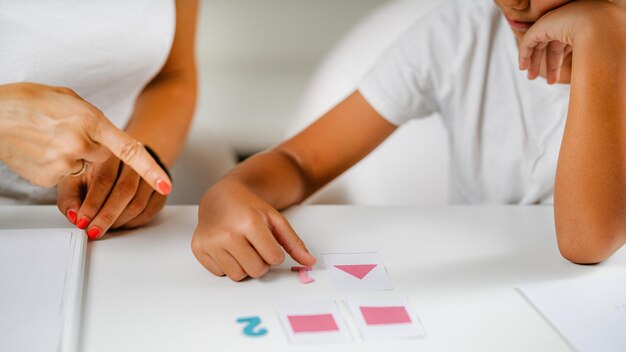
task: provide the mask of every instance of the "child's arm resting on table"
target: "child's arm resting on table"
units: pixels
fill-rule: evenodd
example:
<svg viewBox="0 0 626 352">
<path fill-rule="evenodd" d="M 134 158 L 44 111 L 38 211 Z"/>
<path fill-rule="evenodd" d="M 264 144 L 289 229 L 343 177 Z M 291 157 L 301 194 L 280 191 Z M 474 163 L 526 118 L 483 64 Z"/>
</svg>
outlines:
<svg viewBox="0 0 626 352">
<path fill-rule="evenodd" d="M 559 248 L 563 256 L 570 261 L 583 264 L 596 263 L 606 259 L 626 242 L 626 11 L 607 1 L 577 1 L 564 6 L 542 17 L 527 33 L 520 44 L 520 68 L 527 68 L 531 62 L 532 51 L 551 41 L 559 41 L 573 46 L 573 62 L 570 103 L 557 169 L 555 188 L 555 221 Z"/>
<path fill-rule="evenodd" d="M 355 92 L 340 104 L 295 137 L 268 151 L 255 155 L 239 165 L 219 182 L 208 190 L 201 201 L 199 213 L 199 222 L 192 241 L 192 249 L 197 259 L 213 274 L 221 276 L 226 275 L 237 281 L 249 277 L 259 277 L 266 273 L 270 266 L 282 263 L 284 259 L 283 248 L 290 256 L 303 265 L 312 265 L 316 262 L 287 221 L 276 209 L 283 209 L 300 202 L 359 161 L 389 136 L 397 128 L 376 112 L 359 93 Z"/>
</svg>

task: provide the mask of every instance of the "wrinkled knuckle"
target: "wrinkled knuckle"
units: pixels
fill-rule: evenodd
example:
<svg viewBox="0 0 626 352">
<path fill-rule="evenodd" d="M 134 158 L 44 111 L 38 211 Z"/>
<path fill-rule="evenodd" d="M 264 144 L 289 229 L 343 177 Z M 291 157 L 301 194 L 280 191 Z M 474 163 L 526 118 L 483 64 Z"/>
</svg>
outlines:
<svg viewBox="0 0 626 352">
<path fill-rule="evenodd" d="M 104 210 L 100 212 L 99 217 L 100 217 L 104 220 L 106 224 L 111 224 L 115 222 L 116 219 L 117 221 L 117 216 L 112 212 L 108 210 Z"/>
<path fill-rule="evenodd" d="M 198 258 L 203 254 L 205 249 L 204 242 L 200 236 L 196 233 L 193 237 L 191 243 L 191 249 L 193 254 Z"/>
<path fill-rule="evenodd" d="M 291 254 L 292 253 L 299 247 L 303 247 L 304 246 L 304 242 L 298 237 L 291 243 L 286 246 L 285 245 L 285 250 L 289 253 Z"/>
<path fill-rule="evenodd" d="M 123 162 L 127 164 L 131 163 L 136 160 L 138 156 L 142 151 L 143 147 L 138 141 L 133 141 L 126 144 L 121 148 L 120 153 L 120 158 Z"/>
<path fill-rule="evenodd" d="M 238 240 L 239 240 L 241 236 L 238 232 L 230 231 L 225 231 L 217 233 L 217 236 L 222 242 L 228 244 L 233 243 Z"/>
<path fill-rule="evenodd" d="M 242 217 L 239 221 L 239 225 L 241 229 L 247 230 L 254 229 L 256 226 L 256 220 L 251 216 L 244 216 L 246 217 Z"/>
<path fill-rule="evenodd" d="M 79 126 L 82 131 L 94 131 L 97 127 L 99 123 L 99 118 L 97 114 L 88 109 L 84 109 L 72 117 L 76 120 L 73 122 L 75 126 Z"/>
<path fill-rule="evenodd" d="M 94 184 L 94 186 L 95 186 L 102 190 L 107 191 L 111 189 L 114 185 L 116 180 L 113 176 L 109 174 L 104 173 L 99 175 L 98 176 Z"/>
<path fill-rule="evenodd" d="M 290 254 L 293 253 L 293 252 L 296 247 L 294 245 L 290 244 L 288 246 L 287 244 L 284 248 L 285 251 Z"/>
<path fill-rule="evenodd" d="M 300 246 L 304 246 L 304 244 L 303 240 L 299 237 L 297 237 L 296 240 L 297 245 Z"/>
<path fill-rule="evenodd" d="M 285 255 L 283 251 L 281 250 L 274 253 L 273 253 L 266 259 L 268 259 L 268 263 L 275 266 L 275 265 L 279 265 L 283 263 L 285 259 Z"/>
<path fill-rule="evenodd" d="M 136 193 L 137 189 L 137 187 L 136 183 L 132 182 L 131 180 L 123 179 L 116 185 L 116 187 L 118 191 L 124 199 L 132 199 Z"/>
<path fill-rule="evenodd" d="M 60 87 L 58 87 L 58 91 L 64 94 L 71 95 L 77 95 L 75 91 L 70 88 L 62 86 Z"/>
</svg>

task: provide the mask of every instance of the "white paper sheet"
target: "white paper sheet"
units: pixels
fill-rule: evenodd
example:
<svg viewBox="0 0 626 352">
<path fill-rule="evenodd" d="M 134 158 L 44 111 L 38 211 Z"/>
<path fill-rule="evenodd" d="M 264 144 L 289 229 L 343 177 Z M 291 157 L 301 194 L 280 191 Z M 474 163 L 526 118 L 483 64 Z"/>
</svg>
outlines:
<svg viewBox="0 0 626 352">
<path fill-rule="evenodd" d="M 35 230 L 0 230 L 0 351 L 75 351 L 78 336 L 77 331 L 83 280 L 83 273 L 86 241 L 84 232 L 76 229 L 39 229 Z"/>
<path fill-rule="evenodd" d="M 626 351 L 626 270 L 622 269 L 621 272 L 607 272 L 601 271 L 578 278 L 530 284 L 520 286 L 518 290 L 535 308 L 562 336 L 573 348 L 579 351 Z"/>
<path fill-rule="evenodd" d="M 355 321 L 364 340 L 385 340 L 396 339 L 419 338 L 424 337 L 426 334 L 421 322 L 415 314 L 406 297 L 354 297 L 348 297 L 347 305 L 350 312 Z"/>
<path fill-rule="evenodd" d="M 352 338 L 342 318 L 337 305 L 334 301 L 306 302 L 287 302 L 276 305 L 275 308 L 282 326 L 290 342 L 298 344 L 308 344 L 341 343 L 351 342 Z"/>
<path fill-rule="evenodd" d="M 334 287 L 338 291 L 366 291 L 393 290 L 393 286 L 383 262 L 378 253 L 325 253 L 320 255 L 328 272 Z"/>
</svg>

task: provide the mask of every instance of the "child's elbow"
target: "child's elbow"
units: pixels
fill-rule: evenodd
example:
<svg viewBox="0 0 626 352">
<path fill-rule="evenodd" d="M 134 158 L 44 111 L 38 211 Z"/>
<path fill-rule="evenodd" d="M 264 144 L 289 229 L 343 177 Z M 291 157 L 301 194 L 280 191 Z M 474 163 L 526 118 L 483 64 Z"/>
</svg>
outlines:
<svg viewBox="0 0 626 352">
<path fill-rule="evenodd" d="M 613 254 L 624 242 L 624 232 L 606 229 L 599 230 L 572 229 L 559 231 L 557 228 L 557 239 L 559 251 L 564 258 L 575 264 L 596 264 L 605 260 Z"/>
<path fill-rule="evenodd" d="M 559 243 L 559 250 L 562 256 L 569 261 L 576 264 L 596 264 L 601 262 L 608 258 L 612 253 L 608 249 L 600 247 L 600 248 L 595 247 L 590 249 L 590 246 L 580 246 L 568 244 L 569 245 L 563 245 Z"/>
</svg>

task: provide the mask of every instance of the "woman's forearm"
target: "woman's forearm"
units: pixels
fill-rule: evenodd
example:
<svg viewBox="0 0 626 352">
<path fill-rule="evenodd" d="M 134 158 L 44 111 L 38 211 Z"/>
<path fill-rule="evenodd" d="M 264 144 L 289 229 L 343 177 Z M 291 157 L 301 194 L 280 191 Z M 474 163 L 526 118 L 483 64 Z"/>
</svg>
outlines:
<svg viewBox="0 0 626 352">
<path fill-rule="evenodd" d="M 558 163 L 555 187 L 555 220 L 559 247 L 565 258 L 577 263 L 592 263 L 603 261 L 626 242 L 626 17 L 622 10 L 616 9 L 591 25 L 588 31 L 578 37 L 573 50 L 573 64 L 570 103 L 564 135 Z"/>
</svg>

